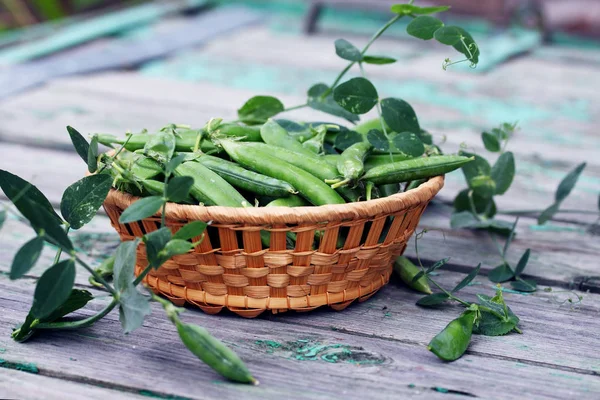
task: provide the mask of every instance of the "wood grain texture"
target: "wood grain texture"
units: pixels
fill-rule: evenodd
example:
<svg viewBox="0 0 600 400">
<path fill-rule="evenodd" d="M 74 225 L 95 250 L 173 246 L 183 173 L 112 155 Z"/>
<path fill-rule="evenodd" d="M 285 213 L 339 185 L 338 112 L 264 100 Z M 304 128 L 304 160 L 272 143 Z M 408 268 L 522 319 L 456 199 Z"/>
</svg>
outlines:
<svg viewBox="0 0 600 400">
<path fill-rule="evenodd" d="M 466 356 L 453 363 L 442 363 L 420 345 L 429 339 L 430 331 L 421 332 L 414 327 L 423 324 L 422 318 L 412 322 L 408 316 L 401 325 L 410 340 L 370 337 L 333 330 L 330 325 L 317 328 L 295 323 L 281 323 L 287 316 L 275 317 L 271 321 L 262 319 L 248 320 L 229 315 L 209 316 L 196 311 L 186 312 L 183 318 L 188 322 L 204 325 L 219 338 L 232 346 L 262 383 L 258 388 L 226 383 L 194 358 L 176 339 L 174 329 L 155 306 L 153 313 L 141 329 L 127 336 L 121 335 L 115 312 L 93 328 L 76 332 L 51 332 L 22 345 L 6 340 L 4 358 L 8 361 L 34 363 L 42 375 L 59 369 L 62 379 L 77 380 L 86 377 L 94 384 L 102 385 L 106 382 L 138 390 L 150 390 L 190 398 L 241 396 L 245 398 L 279 398 L 283 395 L 295 398 L 325 398 L 342 395 L 346 398 L 364 398 L 366 392 L 383 399 L 422 394 L 429 398 L 441 395 L 436 390 L 500 399 L 524 396 L 531 398 L 593 398 L 600 393 L 600 381 L 589 370 L 558 367 L 553 364 L 537 365 L 519 357 L 498 356 L 491 359 L 480 354 L 478 349 L 491 347 L 508 338 L 477 338 Z M 0 326 L 0 337 L 8 336 L 11 327 L 21 319 L 26 311 L 33 286 L 24 281 L 7 285 L 5 278 L 0 278 L 0 300 L 5 311 Z M 329 349 L 346 348 L 349 352 L 345 362 L 325 363 L 319 351 L 321 345 L 330 345 Z M 311 362 L 309 352 L 300 350 L 308 343 L 318 356 Z M 351 308 L 370 313 L 368 302 Z M 317 314 L 297 315 L 308 322 Z M 446 322 L 436 321 L 430 328 L 437 329 Z M 329 316 L 350 314 L 329 312 Z M 136 373 L 142 364 L 144 373 Z M 78 362 L 69 362 L 69 358 L 76 358 Z M 511 378 L 516 374 L 520 375 L 518 380 Z M 403 308 L 416 308 L 406 304 Z"/>
<path fill-rule="evenodd" d="M 147 399 L 147 395 L 129 393 L 117 390 L 80 383 L 58 378 L 45 376 L 4 368 L 0 371 L 0 391 L 2 398 L 9 399 L 56 400 L 73 400 L 84 399 L 96 400 L 113 399 L 117 400 L 130 399 Z M 77 363 L 76 359 L 71 360 L 71 363 Z M 54 373 L 58 375 L 59 371 L 52 371 Z"/>
</svg>

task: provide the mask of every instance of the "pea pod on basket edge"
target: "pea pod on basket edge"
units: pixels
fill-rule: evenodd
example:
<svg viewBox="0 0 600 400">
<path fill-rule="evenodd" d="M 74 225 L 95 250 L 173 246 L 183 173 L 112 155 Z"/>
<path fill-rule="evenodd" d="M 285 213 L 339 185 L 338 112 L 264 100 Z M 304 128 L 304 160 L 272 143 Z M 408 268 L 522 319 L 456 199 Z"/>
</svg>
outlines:
<svg viewBox="0 0 600 400">
<path fill-rule="evenodd" d="M 424 157 L 401 161 L 375 167 L 367 171 L 360 180 L 372 182 L 377 185 L 402 182 L 442 175 L 455 170 L 461 167 L 465 164 L 473 160 L 473 158 L 451 155 L 445 155 L 433 157 Z"/>
</svg>

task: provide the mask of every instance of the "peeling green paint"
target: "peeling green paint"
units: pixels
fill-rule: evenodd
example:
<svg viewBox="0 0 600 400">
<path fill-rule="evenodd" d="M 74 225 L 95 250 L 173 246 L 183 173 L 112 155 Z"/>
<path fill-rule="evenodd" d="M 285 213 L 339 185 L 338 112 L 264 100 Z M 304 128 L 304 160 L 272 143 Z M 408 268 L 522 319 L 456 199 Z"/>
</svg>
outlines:
<svg viewBox="0 0 600 400">
<path fill-rule="evenodd" d="M 433 387 L 432 389 L 438 392 L 443 393 L 448 393 L 449 391 L 450 390 L 442 387 Z"/>
<path fill-rule="evenodd" d="M 0 358 L 0 368 L 4 368 L 22 371 L 35 374 L 39 373 L 39 371 L 36 364 L 30 363 L 25 363 L 8 361 Z"/>
<path fill-rule="evenodd" d="M 309 339 L 297 339 L 299 340 L 282 343 L 270 340 L 258 340 L 253 343 L 267 353 L 271 354 L 275 353 L 286 358 L 301 361 L 322 361 L 332 363 L 348 363 L 358 365 L 368 365 L 381 364 L 385 362 L 385 357 L 367 351 L 362 348 L 339 343 L 333 344 L 325 344 L 315 340 Z"/>
<path fill-rule="evenodd" d="M 552 223 L 548 223 L 541 225 L 533 224 L 529 226 L 530 231 L 553 232 L 574 232 L 582 234 L 586 234 L 586 230 L 584 227 L 570 226 L 557 225 Z"/>
</svg>

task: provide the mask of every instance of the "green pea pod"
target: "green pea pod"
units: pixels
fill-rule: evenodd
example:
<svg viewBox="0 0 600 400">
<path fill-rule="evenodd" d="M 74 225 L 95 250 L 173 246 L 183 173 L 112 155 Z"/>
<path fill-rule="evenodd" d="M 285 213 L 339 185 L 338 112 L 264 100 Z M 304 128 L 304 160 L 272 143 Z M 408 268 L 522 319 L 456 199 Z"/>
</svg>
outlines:
<svg viewBox="0 0 600 400">
<path fill-rule="evenodd" d="M 126 150 L 133 151 L 143 149 L 150 138 L 156 135 L 148 134 L 133 134 L 126 144 L 126 139 L 116 137 L 112 135 L 98 134 L 98 142 L 109 147 L 115 144 L 124 145 Z M 175 140 L 175 151 L 188 152 L 195 148 L 197 137 L 199 132 L 194 130 L 190 130 L 177 133 Z M 201 139 L 200 149 L 206 153 L 212 153 L 220 151 L 209 139 Z"/>
<path fill-rule="evenodd" d="M 422 157 L 388 164 L 372 168 L 365 173 L 361 179 L 367 181 L 371 181 L 377 185 L 403 182 L 432 177 L 445 174 L 461 167 L 475 158 L 469 157 L 449 155 L 430 157 Z"/>
<path fill-rule="evenodd" d="M 114 268 L 115 255 L 113 255 L 101 262 L 98 268 L 95 269 L 95 272 L 103 278 L 108 279 L 112 277 Z M 102 283 L 97 282 L 94 276 L 92 274 L 89 278 L 89 283 L 97 287 L 103 287 Z"/>
<path fill-rule="evenodd" d="M 288 134 L 287 131 L 276 122 L 271 119 L 269 119 L 260 129 L 261 136 L 263 141 L 268 144 L 286 149 L 292 150 L 298 153 L 313 157 L 317 155 L 307 148 L 306 148 L 299 142 Z"/>
<path fill-rule="evenodd" d="M 230 157 L 242 166 L 271 177 L 285 181 L 291 184 L 300 194 L 314 205 L 335 204 L 341 204 L 345 203 L 342 197 L 321 180 L 306 171 L 276 157 L 273 150 L 261 148 L 260 143 L 241 143 L 223 140 L 221 144 Z"/>
<path fill-rule="evenodd" d="M 237 164 L 220 158 L 207 155 L 203 155 L 195 161 L 197 161 L 216 173 L 233 186 L 262 196 L 279 197 L 289 196 L 292 194 L 297 193 L 293 186 L 288 183 L 278 179 L 273 178 L 245 169 Z"/>
<path fill-rule="evenodd" d="M 292 207 L 307 206 L 309 205 L 302 197 L 295 195 L 287 197 L 274 200 L 268 203 L 265 207 Z"/>
<path fill-rule="evenodd" d="M 188 161 L 178 166 L 174 171 L 174 176 L 191 176 L 194 180 L 194 184 L 190 192 L 191 196 L 206 205 L 210 206 L 215 205 L 233 207 L 246 207 L 250 206 L 244 197 L 226 181 L 217 174 L 198 162 L 194 161 Z"/>
<path fill-rule="evenodd" d="M 427 179 L 416 179 L 418 180 L 414 180 L 409 183 L 405 190 L 406 191 L 414 189 L 418 187 L 423 183 L 427 181 Z"/>
<path fill-rule="evenodd" d="M 338 172 L 343 176 L 346 183 L 358 179 L 364 172 L 364 160 L 371 147 L 370 143 L 362 142 L 358 142 L 345 149 L 337 163 Z"/>
<path fill-rule="evenodd" d="M 336 167 L 327 162 L 320 157 L 313 154 L 307 155 L 290 150 L 262 143 L 244 143 L 245 147 L 259 151 L 266 152 L 275 157 L 307 172 L 323 181 L 328 180 L 334 180 L 339 178 L 339 173 Z M 359 191 L 346 187 L 336 189 L 343 197 L 353 202 L 358 201 L 360 195 Z"/>
<path fill-rule="evenodd" d="M 413 158 L 405 154 L 399 153 L 395 153 L 391 154 L 372 154 L 367 157 L 364 162 L 365 170 L 369 170 L 375 167 L 401 161 L 404 161 Z"/>
<path fill-rule="evenodd" d="M 452 321 L 439 333 L 431 340 L 427 348 L 442 360 L 447 361 L 453 361 L 461 357 L 467 349 L 471 339 L 474 323 L 477 316 L 477 310 L 468 309 L 458 318 Z"/>
<path fill-rule="evenodd" d="M 241 359 L 230 349 L 220 341 L 210 335 L 207 330 L 196 325 L 186 324 L 177 320 L 175 323 L 179 336 L 186 347 L 197 357 L 224 377 L 235 382 L 256 384 L 257 380 L 253 377 Z"/>
<path fill-rule="evenodd" d="M 394 184 L 389 184 L 381 185 L 377 187 L 380 199 L 382 197 L 387 197 L 396 194 L 400 191 L 400 187 L 399 184 L 393 183 Z"/>
<path fill-rule="evenodd" d="M 244 141 L 254 142 L 258 142 L 262 141 L 260 130 L 260 126 L 249 126 L 241 125 L 230 123 L 225 123 L 227 124 L 222 124 L 218 127 L 217 132 L 220 135 L 224 135 L 230 137 L 235 137 L 243 140 Z"/>
<path fill-rule="evenodd" d="M 411 288 L 420 292 L 428 294 L 432 293 L 431 289 L 425 276 L 423 276 L 413 283 L 413 279 L 421 270 L 408 259 L 403 256 L 399 256 L 396 260 L 394 264 L 394 268 L 396 272 L 404 283 Z"/>
<path fill-rule="evenodd" d="M 341 154 L 324 154 L 326 155 L 322 155 L 321 158 L 322 159 L 327 162 L 333 166 L 335 166 L 337 169 L 337 163 L 341 156 Z"/>
</svg>

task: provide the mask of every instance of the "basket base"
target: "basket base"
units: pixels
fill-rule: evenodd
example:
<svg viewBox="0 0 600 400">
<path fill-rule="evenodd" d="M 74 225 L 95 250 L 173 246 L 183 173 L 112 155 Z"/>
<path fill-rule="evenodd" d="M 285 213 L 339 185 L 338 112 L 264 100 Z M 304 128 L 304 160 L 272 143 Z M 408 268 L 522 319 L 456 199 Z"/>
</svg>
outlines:
<svg viewBox="0 0 600 400">
<path fill-rule="evenodd" d="M 372 274 L 371 278 L 368 282 L 362 281 L 357 283 L 356 287 L 350 288 L 337 293 L 329 293 L 311 294 L 300 297 L 285 297 L 281 298 L 269 297 L 262 299 L 251 298 L 247 296 L 231 295 L 213 295 L 201 289 L 193 289 L 167 281 L 168 276 L 153 276 L 151 272 L 144 279 L 144 283 L 155 292 L 163 295 L 177 306 L 183 306 L 186 302 L 196 306 L 206 313 L 211 315 L 219 313 L 225 308 L 244 318 L 254 318 L 266 311 L 276 314 L 290 310 L 301 312 L 307 312 L 323 306 L 328 306 L 337 311 L 343 310 L 356 300 L 360 302 L 367 300 L 389 281 L 392 271 L 391 263 L 388 267 L 378 270 L 376 274 Z M 142 271 L 141 266 L 136 266 L 136 275 Z"/>
</svg>

